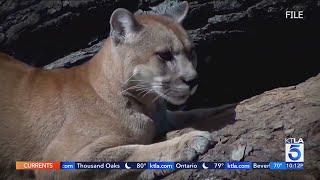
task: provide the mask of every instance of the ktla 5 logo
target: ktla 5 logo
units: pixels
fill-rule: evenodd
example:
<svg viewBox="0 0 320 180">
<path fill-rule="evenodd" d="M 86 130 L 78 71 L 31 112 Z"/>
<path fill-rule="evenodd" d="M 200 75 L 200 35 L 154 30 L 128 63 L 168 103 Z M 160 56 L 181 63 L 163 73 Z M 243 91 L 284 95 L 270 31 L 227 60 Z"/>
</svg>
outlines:
<svg viewBox="0 0 320 180">
<path fill-rule="evenodd" d="M 304 143 L 302 138 L 299 138 L 298 140 L 295 138 L 289 138 L 285 139 L 285 161 L 288 162 L 304 162 Z"/>
</svg>

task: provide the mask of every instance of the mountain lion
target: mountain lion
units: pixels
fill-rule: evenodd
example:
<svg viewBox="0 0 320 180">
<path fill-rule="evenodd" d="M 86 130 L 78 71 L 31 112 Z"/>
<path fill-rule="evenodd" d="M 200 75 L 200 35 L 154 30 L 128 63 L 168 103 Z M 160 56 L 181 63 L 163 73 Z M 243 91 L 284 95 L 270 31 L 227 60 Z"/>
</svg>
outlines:
<svg viewBox="0 0 320 180">
<path fill-rule="evenodd" d="M 187 14 L 188 4 L 184 2 L 169 10 L 163 15 L 135 15 L 124 9 L 118 9 L 113 12 L 110 21 L 111 32 L 100 51 L 87 63 L 67 69 L 62 68 L 51 70 L 45 70 L 28 66 L 4 54 L 0 54 L 0 177 L 6 179 L 28 178 L 47 179 L 116 179 L 132 177 L 144 179 L 150 179 L 170 173 L 165 171 L 112 170 L 108 171 L 89 170 L 59 171 L 15 171 L 15 161 L 125 161 L 190 161 L 207 150 L 212 140 L 209 132 L 203 131 L 193 131 L 159 142 L 154 143 L 154 138 L 169 131 L 183 126 L 186 121 L 192 121 L 206 117 L 216 113 L 218 109 L 198 109 L 184 112 L 180 111 L 174 112 L 166 110 L 165 101 L 178 105 L 184 103 L 190 95 L 194 93 L 197 87 L 196 61 L 191 44 L 186 32 L 180 24 Z"/>
</svg>

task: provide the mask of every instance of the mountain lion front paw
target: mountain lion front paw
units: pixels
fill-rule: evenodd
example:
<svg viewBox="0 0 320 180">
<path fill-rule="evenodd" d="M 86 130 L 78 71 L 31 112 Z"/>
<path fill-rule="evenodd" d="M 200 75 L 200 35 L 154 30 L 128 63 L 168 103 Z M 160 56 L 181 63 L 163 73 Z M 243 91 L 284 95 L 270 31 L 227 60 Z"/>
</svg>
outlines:
<svg viewBox="0 0 320 180">
<path fill-rule="evenodd" d="M 172 161 L 176 162 L 191 161 L 195 160 L 198 156 L 206 152 L 212 143 L 212 138 L 210 133 L 205 131 L 193 131 L 173 139 L 170 143 L 167 148 L 168 151 L 164 151 L 163 154 L 165 154 L 163 159 L 159 159 L 159 161 Z M 154 179 L 158 177 L 162 177 L 167 175 L 176 170 L 173 169 L 169 169 L 171 170 L 146 170 L 140 174 L 139 179 Z"/>
<path fill-rule="evenodd" d="M 185 134 L 180 138 L 182 138 L 179 143 L 179 146 L 176 153 L 174 153 L 178 155 L 175 161 L 190 161 L 194 160 L 197 156 L 206 152 L 212 143 L 212 138 L 210 133 L 206 131 L 192 131 L 192 132 Z"/>
</svg>

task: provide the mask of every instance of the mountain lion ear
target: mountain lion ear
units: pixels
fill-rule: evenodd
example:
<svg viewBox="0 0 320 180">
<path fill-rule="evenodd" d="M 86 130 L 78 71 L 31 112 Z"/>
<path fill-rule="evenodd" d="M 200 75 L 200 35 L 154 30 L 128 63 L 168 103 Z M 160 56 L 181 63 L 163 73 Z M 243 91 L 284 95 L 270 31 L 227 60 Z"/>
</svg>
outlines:
<svg viewBox="0 0 320 180">
<path fill-rule="evenodd" d="M 125 40 L 128 36 L 137 32 L 142 28 L 142 25 L 139 24 L 132 13 L 127 10 L 122 8 L 117 8 L 112 14 L 110 20 L 110 35 L 115 42 L 117 43 L 124 42 Z"/>
<path fill-rule="evenodd" d="M 182 23 L 182 22 L 186 16 L 188 12 L 189 8 L 188 2 L 187 1 L 183 1 L 183 2 L 178 4 L 167 10 L 166 9 L 165 15 L 170 17 L 174 19 L 176 21 L 180 23 Z"/>
</svg>

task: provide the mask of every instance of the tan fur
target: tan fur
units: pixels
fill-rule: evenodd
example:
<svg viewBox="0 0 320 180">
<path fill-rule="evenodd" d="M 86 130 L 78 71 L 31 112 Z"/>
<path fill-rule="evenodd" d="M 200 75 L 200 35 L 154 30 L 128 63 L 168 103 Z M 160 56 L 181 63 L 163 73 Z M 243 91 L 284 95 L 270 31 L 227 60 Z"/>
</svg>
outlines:
<svg viewBox="0 0 320 180">
<path fill-rule="evenodd" d="M 68 69 L 44 70 L 28 66 L 4 54 L 0 54 L 0 158 L 1 178 L 15 179 L 19 175 L 14 169 L 14 161 L 43 161 L 47 160 L 58 161 L 113 161 L 190 160 L 200 153 L 204 152 L 210 140 L 210 136 L 205 132 L 195 132 L 155 144 L 151 144 L 156 134 L 157 122 L 154 118 L 156 113 L 163 114 L 167 111 L 162 107 L 162 101 L 151 101 L 158 95 L 153 93 L 143 96 L 126 96 L 122 91 L 130 86 L 126 83 L 137 66 L 145 68 L 158 68 L 153 52 L 170 45 L 174 48 L 173 51 L 187 53 L 192 49 L 186 33 L 181 26 L 166 17 L 146 15 L 136 17 L 138 22 L 144 25 L 145 30 L 136 36 L 129 46 L 116 46 L 110 37 L 105 42 L 103 48 L 88 62 L 82 65 Z M 37 171 L 35 175 L 39 179 L 76 179 L 89 177 L 98 179 L 103 177 L 114 178 L 127 177 L 133 172 L 125 171 L 95 171 L 88 174 L 82 171 L 57 171 L 53 172 Z M 192 145 L 200 138 L 203 145 L 199 146 Z M 147 178 L 152 174 L 143 173 Z M 138 92 L 130 91 L 134 95 Z M 187 157 L 185 150 L 189 153 Z"/>
</svg>

